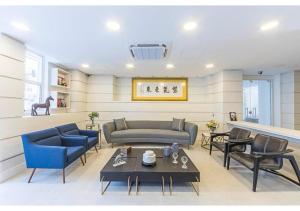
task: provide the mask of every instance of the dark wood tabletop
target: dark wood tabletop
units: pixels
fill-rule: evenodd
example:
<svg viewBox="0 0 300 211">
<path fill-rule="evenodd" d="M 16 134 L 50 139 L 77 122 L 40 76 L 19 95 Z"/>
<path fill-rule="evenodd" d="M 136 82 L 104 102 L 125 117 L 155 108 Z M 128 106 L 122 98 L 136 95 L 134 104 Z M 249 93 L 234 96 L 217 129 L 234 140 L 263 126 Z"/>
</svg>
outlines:
<svg viewBox="0 0 300 211">
<path fill-rule="evenodd" d="M 160 181 L 163 176 L 167 182 L 171 177 L 174 182 L 197 182 L 200 178 L 200 173 L 199 171 L 188 156 L 184 151 L 183 149 L 179 149 L 178 164 L 172 163 L 172 156 L 168 157 L 163 157 L 163 149 L 157 148 L 132 148 L 130 153 L 127 153 L 126 164 L 117 167 L 113 167 L 113 163 L 116 156 L 120 153 L 120 149 L 116 150 L 110 159 L 100 172 L 100 178 L 103 178 L 104 181 L 118 181 L 127 180 L 128 177 L 134 178 L 138 176 L 140 181 Z M 143 153 L 147 150 L 153 150 L 156 155 L 156 165 L 152 167 L 142 165 L 142 159 Z M 180 159 L 183 155 L 188 157 L 187 169 L 182 168 L 182 163 Z"/>
</svg>

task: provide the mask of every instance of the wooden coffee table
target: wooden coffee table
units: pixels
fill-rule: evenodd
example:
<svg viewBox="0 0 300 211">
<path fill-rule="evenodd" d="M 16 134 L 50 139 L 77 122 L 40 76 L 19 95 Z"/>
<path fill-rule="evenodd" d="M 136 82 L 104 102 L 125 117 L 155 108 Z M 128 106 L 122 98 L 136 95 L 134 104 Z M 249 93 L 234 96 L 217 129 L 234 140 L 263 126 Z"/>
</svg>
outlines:
<svg viewBox="0 0 300 211">
<path fill-rule="evenodd" d="M 173 160 L 171 156 L 166 158 L 163 157 L 163 149 L 153 148 L 132 148 L 131 152 L 127 154 L 126 160 L 126 164 L 117 167 L 113 167 L 113 163 L 115 158 L 119 153 L 120 149 L 116 150 L 110 159 L 100 172 L 101 190 L 102 196 L 106 190 L 111 182 L 116 181 L 127 181 L 128 185 L 128 195 L 130 195 L 132 184 L 134 182 L 136 186 L 136 194 L 138 194 L 139 188 L 139 184 L 142 182 L 160 182 L 162 187 L 162 193 L 164 196 L 165 190 L 165 184 L 168 183 L 170 195 L 172 195 L 173 187 L 173 183 L 178 182 L 184 182 L 191 183 L 197 195 L 199 195 L 199 191 L 200 173 L 199 171 L 184 151 L 185 150 L 179 149 L 178 164 L 173 164 L 172 161 Z M 153 150 L 156 155 L 156 165 L 152 167 L 147 167 L 142 165 L 142 157 L 145 150 Z M 180 159 L 183 155 L 188 157 L 187 169 L 182 169 L 182 164 Z M 104 188 L 104 182 L 107 182 L 107 184 Z M 192 184 L 197 182 L 197 185 Z"/>
</svg>

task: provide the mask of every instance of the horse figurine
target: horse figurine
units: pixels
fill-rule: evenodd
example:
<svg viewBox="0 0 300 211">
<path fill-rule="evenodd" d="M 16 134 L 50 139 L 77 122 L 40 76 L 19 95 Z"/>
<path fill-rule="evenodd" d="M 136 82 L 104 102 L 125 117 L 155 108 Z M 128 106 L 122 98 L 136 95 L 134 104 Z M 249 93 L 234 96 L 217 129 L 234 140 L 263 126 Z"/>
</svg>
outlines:
<svg viewBox="0 0 300 211">
<path fill-rule="evenodd" d="M 37 116 L 38 114 L 36 110 L 38 109 L 36 108 L 46 108 L 45 116 L 46 115 L 50 115 L 49 111 L 50 103 L 51 99 L 53 102 L 54 98 L 53 100 L 52 96 L 49 96 L 46 100 L 46 102 L 44 103 L 38 104 L 40 103 L 36 103 L 32 105 L 31 115 L 33 116 Z"/>
</svg>

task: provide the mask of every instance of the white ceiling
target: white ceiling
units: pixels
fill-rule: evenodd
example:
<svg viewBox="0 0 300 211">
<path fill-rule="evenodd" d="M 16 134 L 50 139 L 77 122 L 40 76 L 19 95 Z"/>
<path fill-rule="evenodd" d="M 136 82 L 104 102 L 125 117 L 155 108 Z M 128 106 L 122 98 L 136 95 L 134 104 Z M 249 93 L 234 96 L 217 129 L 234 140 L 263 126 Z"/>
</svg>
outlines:
<svg viewBox="0 0 300 211">
<path fill-rule="evenodd" d="M 91 74 L 113 74 L 119 76 L 199 76 L 223 69 L 244 69 L 246 74 L 256 74 L 258 70 L 263 70 L 266 75 L 300 68 L 300 7 L 282 7 L 278 6 L 266 7 L 254 7 L 220 6 L 215 7 L 201 6 L 121 6 L 117 7 L 95 6 L 36 7 L 8 7 L 0 6 L 0 31 L 8 34 L 24 42 L 33 48 L 57 59 L 60 63 L 69 67 L 78 69 Z M 157 43 L 155 42 L 165 43 L 170 47 L 169 54 L 166 59 L 157 61 L 134 61 L 131 57 L 129 50 L 129 45 L 139 43 Z M 259 30 L 261 24 L 275 19 L 280 22 L 279 27 L 273 30 L 264 32 Z M 32 29 L 28 32 L 18 31 L 10 25 L 11 21 L 19 21 L 27 24 Z M 187 32 L 182 30 L 183 23 L 190 20 L 198 21 L 198 30 Z M 109 20 L 119 21 L 121 28 L 119 32 L 113 32 L 106 29 L 105 23 Z M 126 63 L 134 63 L 136 67 L 133 71 L 125 68 Z M 206 63 L 214 63 L 216 68 L 209 70 L 205 68 Z M 81 62 L 90 64 L 90 69 L 86 70 L 80 67 Z M 172 62 L 176 68 L 167 71 L 165 65 Z"/>
</svg>

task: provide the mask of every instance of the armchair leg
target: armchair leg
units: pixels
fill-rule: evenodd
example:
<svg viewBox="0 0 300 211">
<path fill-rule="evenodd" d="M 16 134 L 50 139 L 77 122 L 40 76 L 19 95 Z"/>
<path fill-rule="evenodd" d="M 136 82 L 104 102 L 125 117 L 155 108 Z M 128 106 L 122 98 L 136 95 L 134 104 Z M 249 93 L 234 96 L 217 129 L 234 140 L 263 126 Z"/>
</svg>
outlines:
<svg viewBox="0 0 300 211">
<path fill-rule="evenodd" d="M 87 161 L 86 157 L 86 153 L 84 153 L 84 160 L 86 164 L 86 159 Z"/>
<path fill-rule="evenodd" d="M 97 145 L 96 147 L 95 145 L 95 149 L 98 154 L 98 152 Z"/>
<path fill-rule="evenodd" d="M 227 170 L 229 170 L 230 164 L 230 156 L 227 156 Z"/>
<path fill-rule="evenodd" d="M 113 148 L 113 142 L 111 145 L 111 148 Z"/>
<path fill-rule="evenodd" d="M 290 162 L 294 170 L 298 180 L 300 186 L 300 173 L 299 168 L 295 159 L 294 156 L 290 156 L 289 159 Z"/>
<path fill-rule="evenodd" d="M 224 157 L 223 166 L 226 167 L 226 162 L 228 155 L 229 149 L 229 145 L 227 144 L 225 144 L 224 155 Z"/>
<path fill-rule="evenodd" d="M 253 174 L 253 186 L 252 188 L 253 192 L 256 192 L 257 180 L 258 180 L 259 166 L 259 162 L 255 161 L 254 165 Z"/>
<path fill-rule="evenodd" d="M 211 155 L 212 151 L 212 144 L 210 142 L 210 144 L 209 148 L 210 146 L 209 151 L 209 155 Z"/>
<path fill-rule="evenodd" d="M 65 184 L 65 169 L 64 167 L 62 171 L 63 177 L 63 184 Z"/>
<path fill-rule="evenodd" d="M 28 181 L 28 183 L 30 183 L 33 176 L 36 170 L 36 168 L 34 168 L 32 172 Z"/>
<path fill-rule="evenodd" d="M 81 156 L 80 155 L 80 159 L 84 167 L 84 165 L 85 165 L 83 160 Z"/>
</svg>

